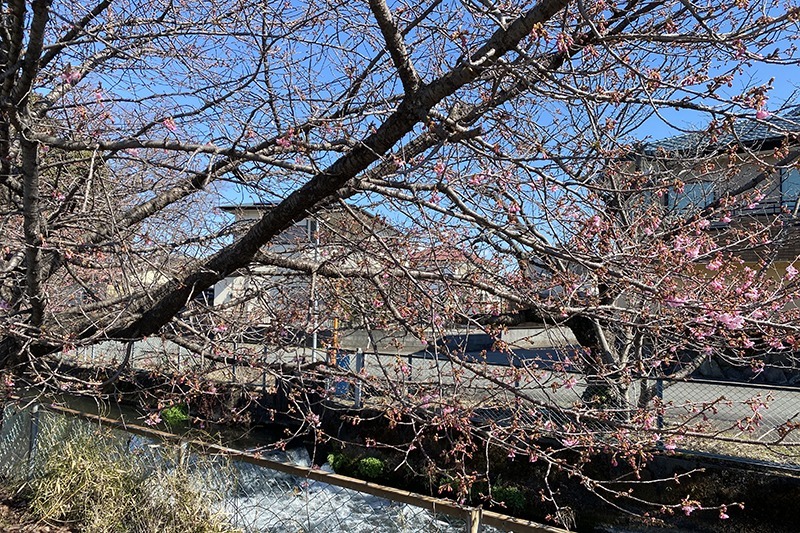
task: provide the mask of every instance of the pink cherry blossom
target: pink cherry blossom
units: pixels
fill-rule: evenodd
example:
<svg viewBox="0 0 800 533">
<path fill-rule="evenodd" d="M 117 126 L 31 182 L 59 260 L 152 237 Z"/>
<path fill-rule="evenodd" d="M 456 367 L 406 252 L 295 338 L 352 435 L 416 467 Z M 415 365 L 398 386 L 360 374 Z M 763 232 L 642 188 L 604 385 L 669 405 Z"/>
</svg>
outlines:
<svg viewBox="0 0 800 533">
<path fill-rule="evenodd" d="M 597 215 L 593 215 L 595 216 L 590 217 L 587 222 L 588 227 L 595 230 L 599 230 L 602 229 L 603 225 L 602 219 Z"/>
<path fill-rule="evenodd" d="M 163 120 L 163 124 L 169 131 L 174 132 L 178 129 L 177 128 L 176 124 L 172 118 L 170 117 L 167 118 Z"/>
<path fill-rule="evenodd" d="M 666 306 L 675 308 L 683 306 L 688 300 L 687 298 L 679 296 L 670 296 L 665 299 Z"/>
<path fill-rule="evenodd" d="M 74 70 L 69 66 L 66 71 L 62 74 L 62 78 L 64 82 L 68 84 L 73 85 L 77 83 L 81 80 L 81 74 L 79 70 Z"/>
<path fill-rule="evenodd" d="M 560 33 L 557 37 L 557 48 L 560 53 L 567 53 L 570 47 L 573 43 L 573 38 L 569 35 L 564 33 Z"/>
<path fill-rule="evenodd" d="M 782 350 L 786 348 L 781 339 L 775 338 L 770 338 L 768 342 L 769 345 L 774 348 L 780 350 Z"/>
<path fill-rule="evenodd" d="M 742 329 L 744 326 L 744 317 L 730 313 L 720 313 L 715 315 L 715 319 L 729 329 L 732 330 Z"/>
<path fill-rule="evenodd" d="M 469 184 L 475 186 L 482 184 L 486 176 L 482 174 L 476 174 L 472 176 L 471 176 L 469 180 Z"/>
<path fill-rule="evenodd" d="M 757 195 L 753 200 L 753 202 L 748 205 L 748 209 L 755 209 L 763 199 L 765 195 Z"/>
<path fill-rule="evenodd" d="M 794 279 L 797 275 L 798 271 L 793 265 L 789 265 L 786 269 L 785 278 L 790 281 Z"/>
<path fill-rule="evenodd" d="M 771 114 L 770 112 L 764 109 L 759 109 L 756 113 L 756 118 L 760 120 L 763 120 L 768 118 L 772 115 Z"/>
<path fill-rule="evenodd" d="M 712 271 L 716 271 L 720 269 L 723 263 L 721 258 L 717 257 L 716 258 L 709 262 L 706 267 L 707 269 Z"/>
</svg>

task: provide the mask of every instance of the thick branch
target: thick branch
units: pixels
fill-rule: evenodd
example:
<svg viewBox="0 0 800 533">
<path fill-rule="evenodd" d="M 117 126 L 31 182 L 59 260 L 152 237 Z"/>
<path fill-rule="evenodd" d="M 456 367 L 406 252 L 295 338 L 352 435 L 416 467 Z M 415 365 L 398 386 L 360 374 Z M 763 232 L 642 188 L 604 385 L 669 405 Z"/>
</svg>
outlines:
<svg viewBox="0 0 800 533">
<path fill-rule="evenodd" d="M 23 223 L 26 245 L 25 251 L 27 291 L 31 307 L 31 322 L 34 327 L 41 326 L 44 314 L 44 299 L 41 288 L 41 262 L 43 234 L 41 224 L 38 161 L 38 145 L 24 138 L 21 142 L 23 177 L 24 182 L 23 207 L 24 222 Z"/>
<path fill-rule="evenodd" d="M 33 0 L 33 17 L 30 29 L 27 49 L 23 61 L 22 73 L 17 81 L 12 94 L 10 103 L 17 105 L 28 98 L 39 70 L 39 64 L 43 47 L 46 27 L 49 17 L 50 6 L 53 0 Z"/>
<path fill-rule="evenodd" d="M 3 90 L 2 94 L 4 98 L 9 98 L 16 81 L 15 73 L 19 66 L 23 45 L 25 21 L 25 0 L 16 0 L 9 3 L 8 14 L 3 16 L 3 27 L 4 35 L 0 42 L 0 47 L 3 53 Z"/>
<path fill-rule="evenodd" d="M 421 84 L 421 80 L 414 67 L 402 36 L 394 22 L 391 12 L 384 0 L 369 0 L 369 4 L 385 40 L 389 53 L 401 79 L 406 94 L 413 94 Z"/>
<path fill-rule="evenodd" d="M 263 245 L 290 225 L 315 211 L 326 201 L 341 195 L 348 182 L 387 152 L 425 118 L 431 108 L 493 66 L 498 59 L 527 37 L 534 25 L 548 20 L 567 4 L 567 0 L 544 0 L 512 24 L 508 30 L 498 30 L 472 58 L 471 62 L 462 64 L 449 73 L 407 97 L 384 123 L 359 146 L 314 177 L 263 216 L 238 242 L 226 247 L 206 261 L 199 269 L 165 284 L 151 297 L 139 302 L 132 310 L 134 314 L 133 320 L 117 334 L 132 337 L 155 333 L 174 316 L 197 291 L 205 289 L 235 271 L 247 265 Z M 87 332 L 94 328 L 86 327 Z"/>
<path fill-rule="evenodd" d="M 99 15 L 111 5 L 112 0 L 103 0 L 93 8 L 93 9 L 77 22 L 71 25 L 71 27 L 58 41 L 55 45 L 49 47 L 46 53 L 43 54 L 40 64 L 42 68 L 49 64 L 50 61 L 77 37 L 82 34 L 88 25 Z"/>
</svg>

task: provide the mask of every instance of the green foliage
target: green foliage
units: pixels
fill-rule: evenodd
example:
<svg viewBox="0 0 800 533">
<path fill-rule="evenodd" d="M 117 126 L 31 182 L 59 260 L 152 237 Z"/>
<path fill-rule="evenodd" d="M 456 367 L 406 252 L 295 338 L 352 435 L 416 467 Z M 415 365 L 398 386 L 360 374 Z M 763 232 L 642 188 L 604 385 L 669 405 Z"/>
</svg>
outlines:
<svg viewBox="0 0 800 533">
<path fill-rule="evenodd" d="M 188 408 L 185 404 L 178 404 L 166 408 L 162 410 L 160 416 L 166 422 L 169 427 L 174 428 L 189 421 Z"/>
<path fill-rule="evenodd" d="M 30 511 L 37 520 L 64 522 L 81 531 L 89 533 L 134 533 L 156 531 L 163 533 L 229 533 L 236 531 L 226 523 L 224 518 L 211 510 L 216 499 L 213 495 L 202 493 L 194 487 L 186 469 L 179 461 L 170 461 L 171 469 L 165 470 L 146 468 L 142 461 L 107 434 L 92 433 L 70 438 L 59 443 L 58 449 L 52 451 L 44 463 L 42 473 L 28 482 L 27 489 L 30 500 Z"/>
<path fill-rule="evenodd" d="M 495 486 L 492 491 L 492 499 L 497 502 L 504 504 L 506 509 L 512 513 L 510 514 L 520 514 L 525 510 L 527 503 L 526 497 L 522 489 L 514 486 L 504 485 Z"/>
<path fill-rule="evenodd" d="M 341 453 L 332 453 L 327 456 L 327 461 L 331 467 L 334 471 L 339 474 L 345 474 L 350 471 L 353 463 L 353 460 Z"/>
<path fill-rule="evenodd" d="M 374 457 L 365 457 L 358 459 L 350 457 L 342 453 L 332 453 L 327 456 L 327 461 L 336 473 L 344 475 L 355 476 L 363 479 L 374 480 L 382 476 L 386 470 L 385 464 L 381 459 Z"/>
<path fill-rule="evenodd" d="M 385 466 L 383 461 L 374 457 L 366 457 L 359 460 L 357 464 L 357 472 L 360 477 L 371 480 L 379 478 L 384 472 Z"/>
</svg>

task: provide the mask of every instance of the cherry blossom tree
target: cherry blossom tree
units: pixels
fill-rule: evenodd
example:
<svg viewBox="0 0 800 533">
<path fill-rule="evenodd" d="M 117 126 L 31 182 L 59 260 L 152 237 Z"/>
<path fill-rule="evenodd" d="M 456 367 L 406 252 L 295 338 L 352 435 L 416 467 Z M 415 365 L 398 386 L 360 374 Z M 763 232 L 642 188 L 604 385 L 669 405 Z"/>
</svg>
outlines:
<svg viewBox="0 0 800 533">
<path fill-rule="evenodd" d="M 253 285 L 241 298 L 266 300 L 273 343 L 290 323 L 319 321 L 310 296 L 287 290 L 287 276 L 313 276 L 325 313 L 363 328 L 400 328 L 432 344 L 449 325 L 460 324 L 488 331 L 511 358 L 515 346 L 501 343 L 503 327 L 526 322 L 570 334 L 577 346 L 546 368 L 537 362 L 493 368 L 449 351 L 449 378 L 406 388 L 408 370 L 400 359 L 373 377 L 341 371 L 345 378 L 369 384 L 387 415 L 416 429 L 405 450 L 423 446 L 424 427 L 445 433 L 452 443 L 447 471 L 466 487 L 475 476 L 468 461 L 491 443 L 572 474 L 608 500 L 627 492 L 589 476 L 582 468 L 591 452 L 606 452 L 638 469 L 656 445 L 705 432 L 694 413 L 667 431 L 652 424 L 664 411 L 654 378 L 687 376 L 710 358 L 746 364 L 757 373 L 769 353 L 789 357 L 797 347 L 797 276 L 792 225 L 799 205 L 781 179 L 796 169 L 797 113 L 768 97 L 796 72 L 797 5 L 768 1 L 700 4 L 684 0 L 624 1 L 544 0 L 517 5 L 480 0 L 368 3 L 107 1 L 63 4 L 18 0 L 4 4 L 0 59 L 3 63 L 0 171 L 3 257 L 0 261 L 0 365 L 9 375 L 43 384 L 57 383 L 53 362 L 72 347 L 161 336 L 214 361 L 254 364 L 261 351 L 231 352 L 230 343 L 250 323 L 268 321 L 200 298 L 215 284 L 249 268 L 280 269 L 272 287 Z M 323 255 L 278 253 L 268 245 L 292 224 L 334 207 L 349 215 L 351 225 Z M 216 206 L 235 195 L 275 205 L 249 224 L 231 225 Z M 568 405 L 531 392 L 580 390 Z M 504 406 L 503 419 L 480 418 L 479 404 Z M 471 383 L 481 390 L 481 402 L 460 393 Z M 653 141 L 684 130 L 679 145 Z M 328 377 L 339 370 L 317 366 L 306 368 Z M 693 501 L 671 504 L 673 509 L 701 507 Z M 767 70 L 779 81 L 758 79 Z"/>
</svg>

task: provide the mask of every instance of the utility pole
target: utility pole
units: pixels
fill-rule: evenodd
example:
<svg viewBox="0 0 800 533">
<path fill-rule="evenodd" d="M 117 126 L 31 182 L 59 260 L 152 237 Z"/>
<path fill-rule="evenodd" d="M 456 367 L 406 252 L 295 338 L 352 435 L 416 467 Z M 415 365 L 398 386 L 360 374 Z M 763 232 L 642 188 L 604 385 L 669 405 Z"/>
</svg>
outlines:
<svg viewBox="0 0 800 533">
<path fill-rule="evenodd" d="M 317 361 L 319 319 L 319 304 L 317 296 L 317 276 L 316 271 L 313 271 L 311 281 L 311 295 L 312 317 L 312 361 Z M 319 230 L 319 222 L 313 217 L 308 219 L 307 227 L 309 232 L 309 240 L 313 247 L 313 260 L 315 265 L 319 262 L 319 247 L 320 243 Z"/>
</svg>

